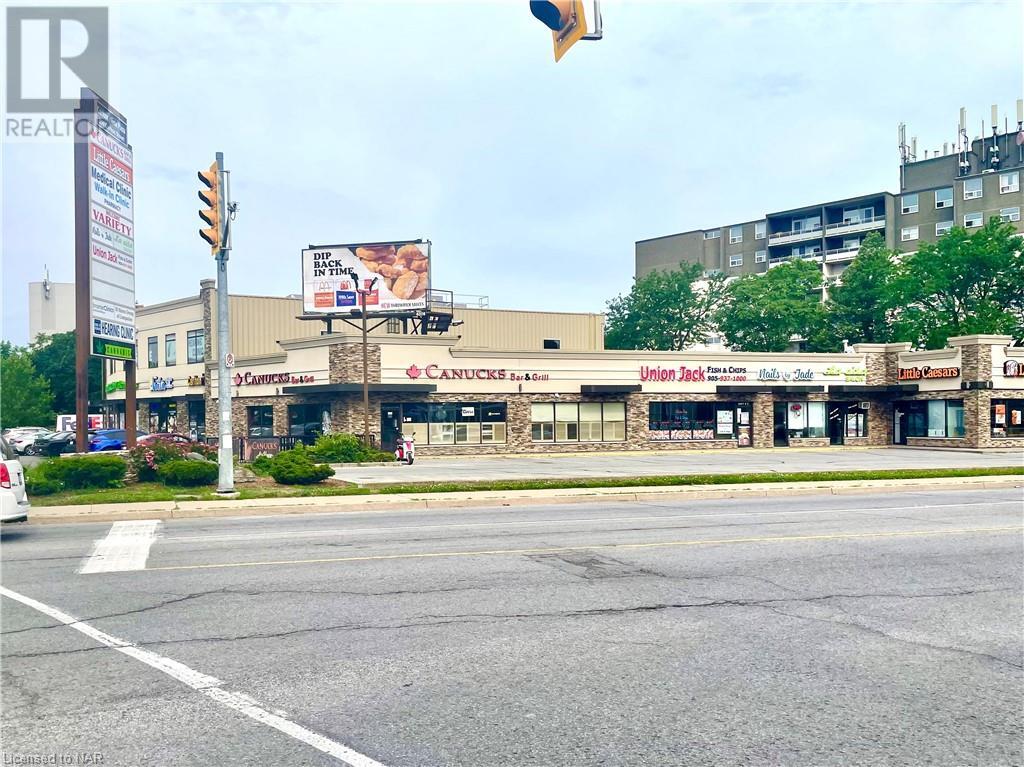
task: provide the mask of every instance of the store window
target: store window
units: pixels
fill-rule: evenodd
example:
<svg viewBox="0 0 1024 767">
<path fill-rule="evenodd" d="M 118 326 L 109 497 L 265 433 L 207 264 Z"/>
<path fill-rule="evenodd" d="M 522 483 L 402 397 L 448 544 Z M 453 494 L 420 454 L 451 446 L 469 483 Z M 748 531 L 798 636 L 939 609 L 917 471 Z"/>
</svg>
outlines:
<svg viewBox="0 0 1024 767">
<path fill-rule="evenodd" d="M 736 418 L 737 403 L 701 402 L 651 402 L 649 406 L 649 439 L 653 441 L 674 441 L 732 439 L 736 437 L 738 421 L 744 421 L 743 417 Z M 749 430 L 749 421 L 742 424 Z"/>
<path fill-rule="evenodd" d="M 592 402 L 574 403 L 559 402 L 555 403 L 531 403 L 531 437 L 534 442 L 600 442 L 623 441 L 625 437 L 625 402 Z"/>
<path fill-rule="evenodd" d="M 150 402 L 149 433 L 172 433 L 177 431 L 177 403 L 173 401 Z"/>
<path fill-rule="evenodd" d="M 190 364 L 203 362 L 205 354 L 205 332 L 201 329 L 187 331 L 187 362 Z"/>
<path fill-rule="evenodd" d="M 247 431 L 249 437 L 268 437 L 273 436 L 273 407 L 270 405 L 262 405 L 260 406 L 251 406 L 247 408 Z"/>
<path fill-rule="evenodd" d="M 288 417 L 288 435 L 296 437 L 314 438 L 325 433 L 324 425 L 330 423 L 330 406 L 325 403 L 289 405 L 287 413 Z"/>
<path fill-rule="evenodd" d="M 170 333 L 165 335 L 165 364 L 168 366 L 172 366 L 176 365 L 176 334 Z"/>
<path fill-rule="evenodd" d="M 1011 437 L 1024 437 L 1024 399 L 1004 400 L 992 400 L 991 405 L 991 435 L 996 438 Z"/>
<path fill-rule="evenodd" d="M 931 401 L 917 401 L 904 403 L 907 415 L 907 437 L 962 438 L 966 433 L 962 400 L 933 400 Z"/>
<path fill-rule="evenodd" d="M 826 436 L 826 402 L 787 402 L 787 431 L 789 439 L 800 438 L 820 438 Z"/>
<path fill-rule="evenodd" d="M 410 437 L 419 445 L 484 444 L 504 444 L 507 438 L 507 405 L 503 402 L 458 402 L 454 403 L 402 403 L 384 404 L 381 409 L 382 429 L 381 435 L 382 445 L 389 446 L 396 440 L 399 434 Z"/>
<path fill-rule="evenodd" d="M 188 408 L 189 437 L 193 441 L 198 441 L 205 435 L 206 417 L 206 405 L 205 400 L 197 400 L 189 403 Z"/>
<path fill-rule="evenodd" d="M 844 433 L 846 437 L 867 437 L 867 409 L 858 405 L 858 406 L 851 405 L 846 407 L 844 419 Z"/>
<path fill-rule="evenodd" d="M 154 336 L 155 337 L 148 337 L 147 344 L 147 352 L 148 368 L 155 368 L 159 366 L 158 353 L 158 337 Z"/>
</svg>

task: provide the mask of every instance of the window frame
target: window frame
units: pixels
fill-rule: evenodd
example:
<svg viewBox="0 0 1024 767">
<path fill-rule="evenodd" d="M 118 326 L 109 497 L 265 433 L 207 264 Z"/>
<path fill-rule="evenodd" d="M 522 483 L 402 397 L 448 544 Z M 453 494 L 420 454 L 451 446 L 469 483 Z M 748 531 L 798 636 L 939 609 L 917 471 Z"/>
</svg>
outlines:
<svg viewBox="0 0 1024 767">
<path fill-rule="evenodd" d="M 169 367 L 176 366 L 176 333 L 169 333 L 164 335 L 164 347 L 165 365 Z"/>
<path fill-rule="evenodd" d="M 901 214 L 913 214 L 919 212 L 919 193 L 918 192 L 901 195 Z M 908 202 L 911 198 L 913 202 Z"/>
<path fill-rule="evenodd" d="M 1000 194 L 1005 194 L 1019 192 L 1020 190 L 1020 176 L 1019 171 L 1008 171 L 999 174 L 999 190 Z M 1010 178 L 1010 176 L 1014 178 L 1013 182 L 1004 185 L 1004 178 Z"/>
<path fill-rule="evenodd" d="M 993 439 L 1007 439 L 1024 438 L 1024 399 L 1018 398 L 1001 398 L 990 400 L 990 434 Z M 1001 425 L 996 423 L 997 409 L 1000 405 L 1003 409 L 1003 421 Z M 1015 413 L 1019 423 L 1011 424 Z M 1009 430 L 1012 425 L 1013 431 Z"/>
<path fill-rule="evenodd" d="M 980 176 L 975 178 L 965 179 L 963 183 L 963 200 L 979 199 L 983 198 L 983 180 Z M 969 189 L 969 184 L 973 187 Z M 977 188 L 972 188 L 976 185 Z"/>
<path fill-rule="evenodd" d="M 955 220 L 951 219 L 947 221 L 935 222 L 935 233 L 936 237 L 941 237 L 950 231 L 955 224 Z"/>
<path fill-rule="evenodd" d="M 905 242 L 914 241 L 919 239 L 919 226 L 917 225 L 902 227 L 901 230 L 901 242 Z"/>
<path fill-rule="evenodd" d="M 735 401 L 710 401 L 661 400 L 648 402 L 647 439 L 652 442 L 705 442 L 729 440 L 737 440 L 739 436 L 740 420 L 737 414 L 742 403 Z M 727 413 L 731 414 L 728 420 L 732 429 L 728 434 L 719 431 L 719 426 L 726 420 L 721 418 L 720 413 Z"/>
<path fill-rule="evenodd" d="M 197 364 L 205 361 L 205 329 L 193 329 L 186 332 L 186 348 L 187 364 Z"/>
<path fill-rule="evenodd" d="M 999 210 L 1000 221 L 1006 223 L 1020 221 L 1020 213 L 1021 211 L 1020 206 L 1014 206 L 1012 207 L 1003 208 Z"/>
<path fill-rule="evenodd" d="M 979 228 L 984 225 L 984 216 L 983 212 L 973 212 L 964 214 L 964 229 Z M 976 220 L 976 223 L 969 223 L 969 219 Z"/>
<path fill-rule="evenodd" d="M 246 407 L 246 436 L 252 438 L 258 438 L 274 436 L 273 415 L 273 405 L 251 405 Z M 269 425 L 265 422 L 267 413 L 269 413 Z M 254 428 L 259 429 L 260 433 L 254 434 L 253 432 Z M 254 420 L 259 422 L 254 424 Z M 268 432 L 264 434 L 264 429 Z"/>
<path fill-rule="evenodd" d="M 721 229 L 720 229 L 704 230 L 703 233 L 703 237 L 704 241 L 721 238 Z"/>
<path fill-rule="evenodd" d="M 743 265 L 744 258 L 743 254 L 734 254 L 729 256 L 729 267 L 732 268 L 742 267 Z"/>
<path fill-rule="evenodd" d="M 604 401 L 582 400 L 573 402 L 547 401 L 530 403 L 530 432 L 531 442 L 540 444 L 599 443 L 620 443 L 626 441 L 626 413 L 625 400 Z M 593 419 L 581 420 L 581 406 L 600 407 L 600 422 Z M 594 439 L 593 424 L 600 423 L 599 430 L 600 439 Z M 550 420 L 542 409 L 550 407 Z M 570 417 L 573 407 L 575 411 L 575 421 Z M 620 436 L 609 432 L 622 432 Z M 621 417 L 609 417 L 612 413 Z M 586 428 L 582 427 L 584 423 L 590 425 Z"/>
<path fill-rule="evenodd" d="M 147 338 L 147 367 L 151 369 L 159 367 L 159 336 L 151 336 Z"/>
<path fill-rule="evenodd" d="M 907 429 L 906 436 L 912 438 L 941 439 L 964 439 L 966 435 L 966 424 L 964 416 L 963 399 L 936 399 L 934 400 L 914 400 L 901 403 L 907 414 Z M 950 434 L 951 417 L 962 426 L 960 433 Z M 933 424 L 942 423 L 942 433 L 928 433 L 940 431 Z M 959 418 L 955 417 L 959 410 Z"/>
<path fill-rule="evenodd" d="M 936 189 L 934 193 L 934 205 L 935 209 L 953 208 L 954 196 L 954 187 L 943 187 L 945 188 Z M 939 198 L 939 192 L 949 192 L 948 199 L 945 198 L 941 200 Z"/>
<path fill-rule="evenodd" d="M 759 250 L 755 252 L 754 263 L 763 263 L 767 262 L 767 250 Z"/>
<path fill-rule="evenodd" d="M 411 433 L 417 445 L 451 446 L 470 445 L 508 444 L 508 405 L 507 401 L 482 400 L 476 401 L 442 402 L 383 402 L 380 407 L 381 411 L 390 410 L 397 412 L 400 432 L 403 436 Z M 412 418 L 422 415 L 424 420 L 407 420 L 406 413 L 410 413 Z M 466 435 L 475 434 L 475 439 L 459 438 L 460 434 Z M 466 409 L 474 409 L 472 415 L 464 414 Z M 450 419 L 441 417 L 450 414 Z"/>
<path fill-rule="evenodd" d="M 767 238 L 767 220 L 759 222 L 755 222 L 754 227 L 754 240 Z"/>
<path fill-rule="evenodd" d="M 738 244 L 743 242 L 743 225 L 734 225 L 729 227 L 729 244 Z"/>
</svg>

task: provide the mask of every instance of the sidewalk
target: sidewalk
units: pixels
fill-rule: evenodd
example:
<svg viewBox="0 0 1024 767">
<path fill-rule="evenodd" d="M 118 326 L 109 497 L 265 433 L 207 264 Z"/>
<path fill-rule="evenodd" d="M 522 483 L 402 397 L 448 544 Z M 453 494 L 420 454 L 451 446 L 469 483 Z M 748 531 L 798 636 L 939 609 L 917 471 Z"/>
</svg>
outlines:
<svg viewBox="0 0 1024 767">
<path fill-rule="evenodd" d="M 438 509 L 584 503 L 634 502 L 639 501 L 753 498 L 805 495 L 842 495 L 884 491 L 901 492 L 952 489 L 1024 488 L 1024 476 L 985 476 L 927 479 L 816 481 L 806 482 L 616 488 L 596 488 L 490 491 L 272 498 L 244 500 L 180 501 L 41 507 L 33 509 L 29 516 L 30 523 L 70 523 L 152 519 L 164 520 L 199 517 L 250 516 L 314 513 L 371 513 L 378 510 L 424 511 Z"/>
</svg>

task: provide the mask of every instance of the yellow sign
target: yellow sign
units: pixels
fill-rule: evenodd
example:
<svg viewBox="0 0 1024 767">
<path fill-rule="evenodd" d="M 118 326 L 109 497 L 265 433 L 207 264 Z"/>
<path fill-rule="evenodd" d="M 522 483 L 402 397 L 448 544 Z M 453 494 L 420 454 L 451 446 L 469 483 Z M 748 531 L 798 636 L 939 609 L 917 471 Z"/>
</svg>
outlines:
<svg viewBox="0 0 1024 767">
<path fill-rule="evenodd" d="M 552 32 L 555 61 L 557 62 L 573 45 L 587 34 L 587 27 L 582 0 L 570 0 L 570 2 L 556 3 L 562 15 L 565 22 L 560 30 Z"/>
</svg>

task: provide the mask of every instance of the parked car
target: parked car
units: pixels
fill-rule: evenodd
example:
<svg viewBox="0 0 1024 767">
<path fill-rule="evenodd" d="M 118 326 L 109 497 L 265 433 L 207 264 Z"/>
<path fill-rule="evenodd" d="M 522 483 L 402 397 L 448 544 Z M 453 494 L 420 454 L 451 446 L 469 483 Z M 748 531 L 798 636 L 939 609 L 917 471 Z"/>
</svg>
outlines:
<svg viewBox="0 0 1024 767">
<path fill-rule="evenodd" d="M 155 442 L 164 442 L 184 446 L 192 445 L 192 441 L 187 437 L 183 435 L 175 433 L 155 433 L 141 435 L 137 440 L 137 445 L 149 445 Z"/>
<path fill-rule="evenodd" d="M 6 522 L 27 521 L 30 504 L 26 491 L 23 468 L 14 450 L 5 439 L 0 438 L 0 522 Z"/>
<path fill-rule="evenodd" d="M 127 437 L 126 430 L 122 429 L 107 429 L 103 430 L 97 430 L 89 440 L 89 451 L 103 451 L 120 450 L 125 449 Z M 137 431 L 137 437 L 144 437 L 148 433 L 141 431 Z"/>
<path fill-rule="evenodd" d="M 36 434 L 32 442 L 26 445 L 23 452 L 26 455 L 40 455 L 40 446 L 57 433 L 55 432 L 47 430 Z"/>
<path fill-rule="evenodd" d="M 33 445 L 33 455 L 55 456 L 67 452 L 74 452 L 76 435 L 74 431 L 64 431 L 60 432 L 55 432 L 47 436 L 37 438 Z"/>
<path fill-rule="evenodd" d="M 40 434 L 49 432 L 45 427 L 24 427 L 22 428 L 12 429 L 10 434 L 6 436 L 7 441 L 14 451 L 19 454 L 25 454 L 28 448 Z"/>
</svg>

